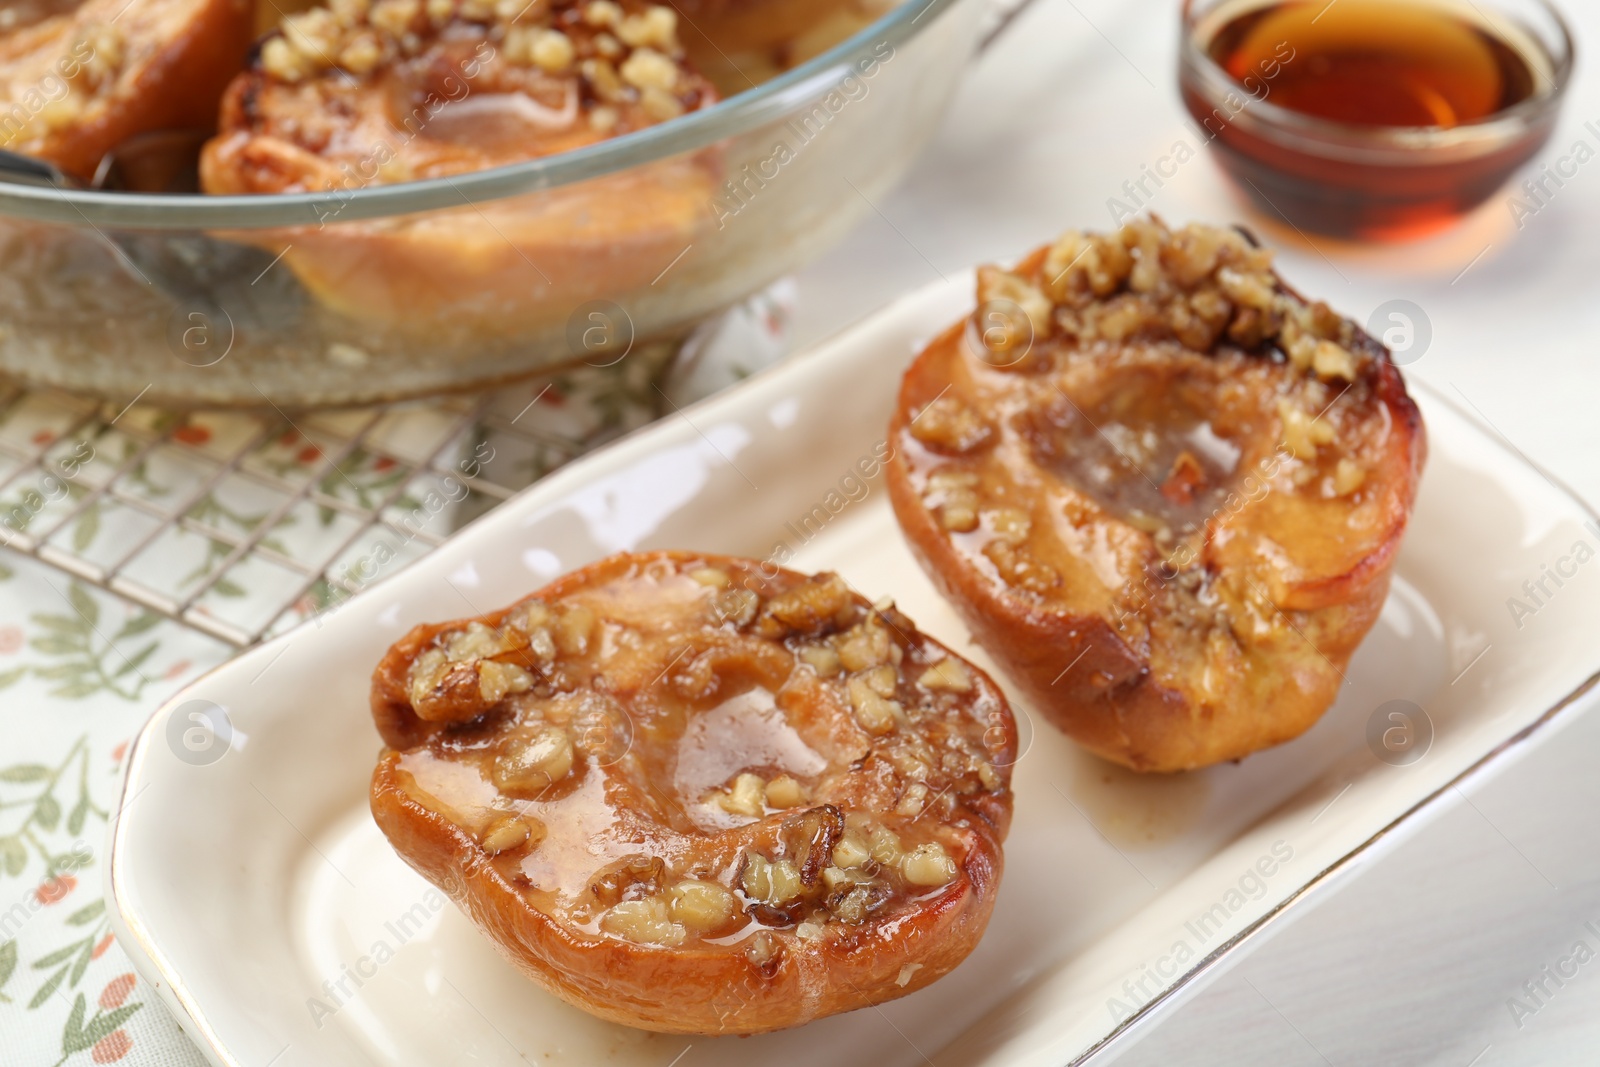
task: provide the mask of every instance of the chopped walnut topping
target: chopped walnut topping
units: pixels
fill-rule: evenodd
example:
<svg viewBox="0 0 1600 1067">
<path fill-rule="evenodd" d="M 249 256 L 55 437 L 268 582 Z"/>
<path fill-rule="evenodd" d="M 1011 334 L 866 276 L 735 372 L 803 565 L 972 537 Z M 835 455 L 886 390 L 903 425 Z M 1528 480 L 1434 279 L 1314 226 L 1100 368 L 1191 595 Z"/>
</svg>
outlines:
<svg viewBox="0 0 1600 1067">
<path fill-rule="evenodd" d="M 1052 567 L 1034 560 L 1025 545 L 1019 545 L 997 538 L 984 546 L 983 553 L 994 565 L 1001 578 L 1010 586 L 1040 594 L 1047 592 L 1060 583 L 1060 576 Z"/>
<path fill-rule="evenodd" d="M 864 672 L 851 678 L 848 683 L 848 692 L 851 705 L 862 728 L 871 734 L 880 735 L 893 731 L 904 713 L 901 705 L 892 698 L 893 668 L 883 668 L 889 671 L 890 686 L 888 694 L 881 691 L 886 687 L 875 680 L 873 671 Z"/>
<path fill-rule="evenodd" d="M 887 865 L 895 865 L 899 863 L 903 852 L 901 838 L 882 824 L 873 823 L 868 826 L 869 839 L 872 859 L 879 863 Z"/>
<path fill-rule="evenodd" d="M 836 646 L 843 668 L 852 671 L 859 671 L 885 664 L 891 659 L 893 643 L 888 631 L 873 618 L 869 618 L 840 637 Z"/>
<path fill-rule="evenodd" d="M 719 589 L 727 588 L 731 583 L 730 577 L 725 571 L 714 568 L 698 568 L 690 572 L 689 577 L 698 584 Z"/>
<path fill-rule="evenodd" d="M 749 898 L 774 906 L 782 906 L 799 898 L 803 889 L 800 872 L 794 863 L 786 859 L 772 861 L 756 852 L 747 852 L 741 879 L 741 887 Z"/>
<path fill-rule="evenodd" d="M 781 638 L 792 634 L 810 637 L 823 635 L 849 624 L 854 618 L 855 610 L 849 587 L 834 573 L 823 573 L 800 585 L 767 601 L 760 614 L 756 629 L 760 635 L 772 638 Z"/>
<path fill-rule="evenodd" d="M 667 872 L 665 863 L 660 857 L 634 853 L 623 857 L 595 871 L 589 881 L 586 896 L 599 906 L 610 907 L 625 899 L 639 899 L 658 895 L 664 890 Z"/>
<path fill-rule="evenodd" d="M 682 103 L 669 91 L 653 86 L 642 89 L 640 97 L 641 106 L 647 115 L 656 122 L 664 122 L 682 115 L 685 109 Z"/>
<path fill-rule="evenodd" d="M 777 941 L 769 931 L 761 930 L 751 937 L 745 951 L 746 958 L 755 967 L 764 971 L 774 966 L 781 955 L 782 949 Z"/>
<path fill-rule="evenodd" d="M 614 65 L 607 59 L 602 57 L 582 60 L 580 67 L 582 74 L 599 98 L 613 104 L 625 101 L 627 97 L 627 91 Z"/>
<path fill-rule="evenodd" d="M 941 510 L 943 525 L 952 532 L 970 532 L 978 527 L 978 516 L 974 506 L 967 506 L 964 502 L 950 501 Z M 972 503 L 976 503 L 975 496 Z"/>
<path fill-rule="evenodd" d="M 943 847 L 934 841 L 917 847 L 901 859 L 901 870 L 907 881 L 916 886 L 933 887 L 946 885 L 955 878 L 957 871 L 956 864 Z"/>
<path fill-rule="evenodd" d="M 829 906 L 835 917 L 849 925 L 859 925 L 865 922 L 874 908 L 880 905 L 885 893 L 881 886 L 859 885 L 843 891 L 829 901 Z"/>
<path fill-rule="evenodd" d="M 353 36 L 337 55 L 338 65 L 351 73 L 364 76 L 375 70 L 383 58 L 383 49 L 377 38 L 368 32 Z"/>
<path fill-rule="evenodd" d="M 730 622 L 738 629 L 747 626 L 756 618 L 760 605 L 760 597 L 753 590 L 741 588 L 737 589 L 725 589 L 714 598 L 713 606 L 718 618 Z"/>
<path fill-rule="evenodd" d="M 1266 272 L 1245 273 L 1225 266 L 1217 272 L 1216 279 L 1224 294 L 1242 307 L 1253 308 L 1260 311 L 1266 311 L 1272 308 L 1276 299 L 1276 284 L 1271 274 Z"/>
<path fill-rule="evenodd" d="M 614 105 L 636 102 L 650 121 L 664 121 L 682 114 L 693 104 L 676 94 L 687 86 L 675 11 L 666 5 L 631 5 L 629 11 L 611 0 L 596 0 L 583 6 L 581 19 L 571 19 L 571 0 L 557 4 L 511 0 L 332 0 L 331 4 L 284 17 L 278 33 L 261 44 L 260 68 L 278 80 L 295 84 L 335 67 L 346 77 L 367 78 L 397 59 L 415 56 L 434 41 L 473 31 L 495 43 L 494 60 L 558 76 L 578 71 L 600 99 Z M 121 52 L 113 36 L 96 45 L 91 73 L 108 62 L 113 69 Z M 616 125 L 619 117 L 614 107 L 590 115 L 591 126 L 604 133 Z"/>
<path fill-rule="evenodd" d="M 807 800 L 804 788 L 799 781 L 789 775 L 780 775 L 766 785 L 766 802 L 772 808 L 781 810 L 799 807 L 805 804 Z"/>
<path fill-rule="evenodd" d="M 1019 508 L 997 508 L 986 512 L 990 526 L 996 538 L 1012 544 L 1023 544 L 1027 539 L 1032 527 L 1032 522 L 1027 513 Z"/>
<path fill-rule="evenodd" d="M 310 57 L 305 56 L 283 37 L 270 38 L 262 44 L 258 58 L 263 69 L 274 77 L 286 82 L 296 82 L 302 80 L 316 69 L 307 61 Z"/>
<path fill-rule="evenodd" d="M 652 48 L 668 52 L 676 47 L 677 13 L 670 7 L 657 5 L 649 8 L 642 14 L 626 16 L 616 24 L 616 33 L 623 43 L 635 48 Z"/>
<path fill-rule="evenodd" d="M 980 307 L 1003 301 L 1017 305 L 1027 318 L 1032 336 L 1009 340 L 1002 347 L 1009 349 L 1012 343 L 1025 344 L 1030 341 L 1041 340 L 1051 333 L 1052 321 L 1050 300 L 1044 293 L 1021 277 L 987 265 L 978 270 L 977 296 Z M 979 322 L 980 330 L 994 324 Z"/>
<path fill-rule="evenodd" d="M 1336 496 L 1343 497 L 1355 492 L 1366 482 L 1366 471 L 1361 465 L 1347 458 L 1340 458 L 1336 465 L 1333 477 L 1333 489 Z"/>
<path fill-rule="evenodd" d="M 884 697 L 891 697 L 895 695 L 898 683 L 897 671 L 886 663 L 878 666 L 862 670 L 860 676 L 873 691 Z"/>
<path fill-rule="evenodd" d="M 668 905 L 657 897 L 636 900 L 626 900 L 613 905 L 600 920 L 600 928 L 605 932 L 637 943 L 670 946 L 680 945 L 687 935 L 684 925 L 673 921 Z"/>
<path fill-rule="evenodd" d="M 623 9 L 612 0 L 592 0 L 583 7 L 583 19 L 587 24 L 597 27 L 615 27 L 623 20 Z"/>
<path fill-rule="evenodd" d="M 822 870 L 822 879 L 825 887 L 831 890 L 846 889 L 853 887 L 868 880 L 868 876 L 861 872 L 837 866 L 828 866 Z M 862 850 L 861 854 L 864 858 L 868 854 Z M 838 855 L 838 845 L 833 855 Z"/>
<path fill-rule="evenodd" d="M 918 679 L 918 685 L 929 690 L 965 693 L 972 689 L 973 681 L 970 673 L 962 663 L 953 658 L 947 658 L 930 666 Z"/>
<path fill-rule="evenodd" d="M 597 622 L 596 616 L 590 609 L 581 605 L 571 605 L 566 608 L 554 622 L 552 633 L 555 645 L 560 654 L 573 656 L 587 654 Z"/>
<path fill-rule="evenodd" d="M 489 825 L 482 838 L 482 847 L 489 855 L 498 855 L 526 844 L 536 846 L 543 840 L 548 831 L 540 820 L 515 816 L 504 816 Z"/>
<path fill-rule="evenodd" d="M 758 818 L 765 814 L 765 807 L 764 803 L 766 784 L 761 777 L 752 773 L 740 773 L 735 779 L 728 789 L 716 797 L 718 805 L 731 814 Z"/>
<path fill-rule="evenodd" d="M 638 48 L 619 66 L 619 72 L 623 80 L 638 89 L 657 89 L 669 92 L 675 88 L 678 77 L 678 66 L 665 55 L 650 48 Z"/>
<path fill-rule="evenodd" d="M 1308 461 L 1314 458 L 1320 445 L 1333 442 L 1335 435 L 1334 427 L 1327 421 L 1319 419 L 1287 398 L 1278 402 L 1278 411 L 1282 424 L 1282 440 L 1296 457 Z"/>
<path fill-rule="evenodd" d="M 826 645 L 807 645 L 801 647 L 798 652 L 801 660 L 813 669 L 820 677 L 829 678 L 838 674 L 842 668 L 842 660 L 837 651 Z"/>
<path fill-rule="evenodd" d="M 1024 307 L 1039 339 L 1057 331 L 1076 343 L 1121 342 L 1137 337 L 1174 339 L 1193 351 L 1210 352 L 1222 338 L 1252 350 L 1275 344 L 1295 367 L 1327 380 L 1355 381 L 1365 356 L 1351 347 L 1351 328 L 1323 304 L 1309 304 L 1282 288 L 1273 273 L 1270 253 L 1254 248 L 1237 232 L 1193 224 L 1173 232 L 1156 219 L 1139 219 L 1113 234 L 1066 233 L 1049 249 L 1036 276 L 1031 279 L 990 266 L 979 270 L 978 303 L 1007 299 Z"/>
<path fill-rule="evenodd" d="M 894 810 L 897 814 L 913 818 L 920 816 L 928 804 L 931 792 L 923 782 L 914 782 L 906 787 L 899 802 Z"/>
<path fill-rule="evenodd" d="M 1048 252 L 1042 275 L 1046 292 L 1056 303 L 1082 307 L 1094 299 L 1108 297 L 1125 283 L 1133 267 L 1133 257 L 1115 236 L 1093 235 L 1070 232 L 1062 237 Z"/>
<path fill-rule="evenodd" d="M 378 0 L 370 9 L 368 20 L 373 27 L 384 33 L 397 38 L 409 32 L 421 9 L 420 0 Z M 317 13 L 317 8 L 299 17 L 304 18 Z"/>
<path fill-rule="evenodd" d="M 673 921 L 699 933 L 713 933 L 726 927 L 735 915 L 738 904 L 732 893 L 720 884 L 699 880 L 685 880 L 672 887 L 670 894 L 670 916 Z"/>
<path fill-rule="evenodd" d="M 828 869 L 839 873 L 834 877 L 841 882 L 851 881 L 846 872 L 852 869 L 863 867 L 872 859 L 870 845 L 856 830 L 847 832 L 835 846 L 832 856 L 835 866 Z"/>
<path fill-rule="evenodd" d="M 938 509 L 942 524 L 948 531 L 965 533 L 977 529 L 979 522 L 979 497 L 976 490 L 980 482 L 979 476 L 974 472 L 940 468 L 928 478 L 925 503 Z"/>
<path fill-rule="evenodd" d="M 938 452 L 950 455 L 960 455 L 972 452 L 991 443 L 995 436 L 994 427 L 968 405 L 958 399 L 948 396 L 937 399 L 926 407 L 911 420 L 910 431 L 913 437 L 924 445 Z"/>
<path fill-rule="evenodd" d="M 412 704 L 425 719 L 464 721 L 499 703 L 509 694 L 525 692 L 534 686 L 534 676 L 522 666 L 490 658 L 519 650 L 548 662 L 549 635 L 540 630 L 530 638 L 514 628 L 494 630 L 475 620 L 463 629 L 445 634 L 440 644 L 424 649 L 409 666 L 408 691 Z"/>
<path fill-rule="evenodd" d="M 932 890 L 954 883 L 987 893 L 994 883 L 981 857 L 999 845 L 995 817 L 1008 813 L 1007 766 L 989 762 L 1015 750 L 1015 731 L 1003 698 L 980 672 L 919 631 L 887 595 L 870 604 L 835 574 L 771 573 L 758 561 L 683 553 L 651 553 L 605 561 L 495 615 L 415 631 L 397 646 L 374 690 L 391 707 L 410 697 L 413 667 L 507 692 L 469 719 L 434 722 L 421 740 L 414 720 L 382 758 L 407 802 L 452 823 L 475 845 L 471 859 L 560 925 L 560 938 L 607 940 L 617 964 L 669 962 L 674 954 L 732 959 L 767 978 L 845 943 L 890 944 L 925 910 L 950 906 Z M 734 607 L 744 625 L 732 627 L 718 605 Z"/>
<path fill-rule="evenodd" d="M 549 73 L 560 73 L 569 69 L 575 60 L 576 51 L 570 38 L 559 30 L 549 29 L 531 29 L 517 27 L 506 38 L 506 49 L 509 59 L 530 63 Z"/>
<path fill-rule="evenodd" d="M 509 650 L 513 646 L 505 640 L 504 635 L 477 621 L 473 621 L 462 630 L 449 634 L 443 646 L 447 660 L 451 662 L 460 662 L 493 656 Z"/>
<path fill-rule="evenodd" d="M 485 704 L 491 706 L 497 703 L 508 694 L 526 692 L 533 687 L 533 677 L 526 671 L 514 665 L 492 661 L 484 661 L 479 667 L 479 684 L 481 697 Z"/>
<path fill-rule="evenodd" d="M 1331 341 L 1322 340 L 1317 342 L 1312 362 L 1313 369 L 1319 376 L 1329 379 L 1337 378 L 1347 381 L 1354 381 L 1359 371 L 1354 358 L 1350 352 Z"/>
<path fill-rule="evenodd" d="M 537 730 L 530 737 L 510 739 L 492 764 L 493 779 L 497 787 L 506 793 L 536 796 L 567 777 L 572 770 L 575 754 L 571 736 L 561 727 L 547 726 Z"/>
</svg>

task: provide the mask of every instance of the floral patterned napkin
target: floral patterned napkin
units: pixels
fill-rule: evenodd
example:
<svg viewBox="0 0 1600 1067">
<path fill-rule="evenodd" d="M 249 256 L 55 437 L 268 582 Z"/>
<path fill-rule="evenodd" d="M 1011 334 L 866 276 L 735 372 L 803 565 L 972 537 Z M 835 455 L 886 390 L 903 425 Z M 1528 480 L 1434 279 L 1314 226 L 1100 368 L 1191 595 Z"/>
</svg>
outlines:
<svg viewBox="0 0 1600 1067">
<path fill-rule="evenodd" d="M 155 707 L 259 633 L 269 636 L 296 625 L 429 551 L 454 529 L 571 458 L 731 384 L 786 354 L 794 290 L 782 282 L 706 326 L 677 351 L 640 350 L 610 367 L 584 367 L 499 391 L 493 396 L 292 418 L 227 412 L 178 414 L 135 406 L 127 410 L 50 392 L 15 391 L 0 406 L 0 541 L 16 547 L 0 550 L 0 1060 L 7 1064 L 205 1064 L 114 941 L 102 896 L 100 859 L 131 739 Z M 188 603 L 187 623 L 165 613 Z"/>
</svg>

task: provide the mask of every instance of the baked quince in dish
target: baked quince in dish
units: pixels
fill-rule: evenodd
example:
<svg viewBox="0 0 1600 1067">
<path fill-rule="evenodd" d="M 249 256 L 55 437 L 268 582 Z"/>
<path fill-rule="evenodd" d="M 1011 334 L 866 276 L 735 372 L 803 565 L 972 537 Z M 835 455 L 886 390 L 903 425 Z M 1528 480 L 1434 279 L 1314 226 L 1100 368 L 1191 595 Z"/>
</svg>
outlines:
<svg viewBox="0 0 1600 1067">
<path fill-rule="evenodd" d="M 737 93 L 814 57 L 880 18 L 898 0 L 669 0 L 682 17 L 682 38 L 692 58 L 726 93 Z"/>
<path fill-rule="evenodd" d="M 217 104 L 230 80 L 242 68 L 252 35 L 254 14 L 251 0 L 23 0 L 6 4 L 0 12 L 0 147 L 42 159 L 83 181 L 91 180 L 103 158 L 121 143 L 140 134 L 163 130 L 215 128 Z"/>
<path fill-rule="evenodd" d="M 840 11 L 861 5 L 864 0 L 669 0 L 673 7 L 681 13 L 687 25 L 713 39 L 718 47 L 741 50 L 773 47 L 793 39 Z"/>
<path fill-rule="evenodd" d="M 1350 656 L 1378 617 L 1426 456 L 1422 420 L 1385 348 L 1352 323 L 1289 289 L 1273 271 L 1271 254 L 1232 230 L 1139 220 L 1110 235 L 1068 234 L 1011 269 L 980 268 L 975 315 L 945 331 L 915 359 L 904 378 L 891 430 L 895 451 L 887 476 L 893 507 L 913 552 L 985 648 L 1036 707 L 1079 744 L 1137 770 L 1173 771 L 1233 760 L 1305 732 L 1334 701 Z"/>
<path fill-rule="evenodd" d="M 651 282 L 712 218 L 706 207 L 719 171 L 715 152 L 686 155 L 530 195 L 473 203 L 464 191 L 460 208 L 376 221 L 340 220 L 350 195 L 368 185 L 445 178 L 578 149 L 708 107 L 717 100 L 714 88 L 684 61 L 672 8 L 635 1 L 333 0 L 326 6 L 291 16 L 267 39 L 223 100 L 219 135 L 202 152 L 201 182 L 209 194 L 327 192 L 327 201 L 305 228 L 253 237 L 278 252 L 322 303 L 357 319 L 414 324 L 468 322 L 497 337 L 565 318 L 580 303 Z"/>
<path fill-rule="evenodd" d="M 1010 709 L 996 685 L 886 604 L 872 607 L 832 573 L 809 577 L 750 560 L 675 552 L 615 555 L 569 575 L 507 609 L 470 621 L 418 627 L 391 648 L 373 675 L 372 709 L 385 745 L 370 787 L 374 818 L 403 859 L 450 894 L 514 965 L 550 992 L 602 1018 L 663 1033 L 743 1034 L 772 1030 L 905 995 L 951 971 L 975 946 L 994 905 L 1011 811 L 1009 780 L 1018 742 Z"/>
</svg>

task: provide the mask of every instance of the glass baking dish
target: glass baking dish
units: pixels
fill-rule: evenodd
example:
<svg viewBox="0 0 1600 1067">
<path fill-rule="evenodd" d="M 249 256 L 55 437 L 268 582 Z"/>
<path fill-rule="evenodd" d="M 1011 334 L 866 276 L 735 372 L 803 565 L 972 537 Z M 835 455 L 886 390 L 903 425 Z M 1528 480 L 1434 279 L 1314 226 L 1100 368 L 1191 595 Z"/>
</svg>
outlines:
<svg viewBox="0 0 1600 1067">
<path fill-rule="evenodd" d="M 151 195 L 0 183 L 0 371 L 30 383 L 173 406 L 330 406 L 379 402 L 485 386 L 565 365 L 603 365 L 682 340 L 696 323 L 817 256 L 853 226 L 901 177 L 931 135 L 978 40 L 981 0 L 905 0 L 859 33 L 793 69 L 702 112 L 572 152 L 456 177 L 315 193 L 256 196 Z"/>
</svg>

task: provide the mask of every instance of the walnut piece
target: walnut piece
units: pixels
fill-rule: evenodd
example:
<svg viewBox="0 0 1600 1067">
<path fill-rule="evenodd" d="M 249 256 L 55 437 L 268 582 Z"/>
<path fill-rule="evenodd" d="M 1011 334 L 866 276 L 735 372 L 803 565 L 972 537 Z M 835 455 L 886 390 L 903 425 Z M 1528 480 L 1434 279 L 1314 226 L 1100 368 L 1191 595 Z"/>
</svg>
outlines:
<svg viewBox="0 0 1600 1067">
<path fill-rule="evenodd" d="M 1369 356 L 1352 347 L 1351 328 L 1324 304 L 1307 302 L 1282 288 L 1273 273 L 1271 252 L 1254 247 L 1237 231 L 1195 224 L 1172 230 L 1155 218 L 1133 220 L 1114 234 L 1065 233 L 1050 249 L 1032 278 L 990 266 L 979 269 L 977 329 L 985 330 L 985 307 L 1004 299 L 1023 307 L 1037 340 L 1057 334 L 1077 344 L 1172 339 L 1192 350 L 1210 353 L 1223 339 L 1247 349 L 1277 348 L 1298 369 L 1323 380 L 1355 381 Z M 961 430 L 982 420 L 977 415 L 958 414 L 964 406 L 955 399 L 941 399 L 924 411 L 925 415 L 944 403 L 951 414 L 933 419 L 933 428 L 912 434 L 933 448 L 946 439 L 956 444 L 940 450 L 958 455 L 988 441 Z"/>
</svg>

